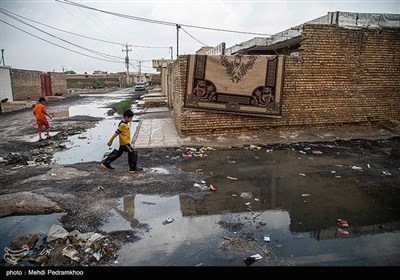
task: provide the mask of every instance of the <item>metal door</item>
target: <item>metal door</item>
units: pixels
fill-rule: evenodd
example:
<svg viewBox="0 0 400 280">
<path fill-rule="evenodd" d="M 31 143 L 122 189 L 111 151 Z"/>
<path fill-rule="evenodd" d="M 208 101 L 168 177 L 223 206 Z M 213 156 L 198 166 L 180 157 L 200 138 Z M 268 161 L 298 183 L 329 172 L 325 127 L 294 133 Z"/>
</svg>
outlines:
<svg viewBox="0 0 400 280">
<path fill-rule="evenodd" d="M 50 74 L 42 74 L 40 75 L 41 81 L 41 88 L 42 96 L 50 96 L 52 95 L 51 80 Z"/>
</svg>

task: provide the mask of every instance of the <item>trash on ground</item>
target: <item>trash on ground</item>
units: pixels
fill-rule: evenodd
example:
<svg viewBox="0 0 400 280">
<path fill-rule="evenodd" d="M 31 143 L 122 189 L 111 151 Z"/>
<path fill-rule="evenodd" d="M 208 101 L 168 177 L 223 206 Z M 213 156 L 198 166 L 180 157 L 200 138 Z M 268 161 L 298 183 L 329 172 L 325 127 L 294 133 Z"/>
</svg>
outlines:
<svg viewBox="0 0 400 280">
<path fill-rule="evenodd" d="M 198 188 L 204 191 L 208 190 L 209 188 L 208 186 L 204 184 L 194 183 L 194 184 L 193 186 Z"/>
<path fill-rule="evenodd" d="M 341 227 L 347 227 L 345 228 L 349 227 L 349 225 L 347 221 L 343 219 L 337 219 L 337 224 Z"/>
<path fill-rule="evenodd" d="M 211 184 L 210 185 L 210 190 L 213 191 L 217 191 L 217 188 L 215 187 Z"/>
<path fill-rule="evenodd" d="M 251 203 L 250 202 L 246 202 L 245 205 L 249 206 Z"/>
<path fill-rule="evenodd" d="M 248 266 L 254 263 L 255 261 L 263 259 L 261 258 L 263 257 L 259 254 L 254 254 L 256 255 L 253 255 L 249 257 L 244 258 L 243 260 L 246 265 L 247 266 Z"/>
<path fill-rule="evenodd" d="M 389 176 L 393 175 L 389 172 L 387 171 L 386 171 L 382 171 L 384 175 Z"/>
<path fill-rule="evenodd" d="M 357 170 L 362 171 L 362 167 L 354 166 L 352 166 L 353 171 L 354 170 Z"/>
<path fill-rule="evenodd" d="M 254 198 L 255 201 L 259 202 L 261 200 L 258 198 Z"/>
<path fill-rule="evenodd" d="M 312 195 L 308 193 L 305 193 L 300 196 L 305 197 L 309 197 Z"/>
<path fill-rule="evenodd" d="M 174 219 L 169 217 L 169 218 L 166 219 L 167 224 L 168 223 L 172 223 L 174 220 Z"/>
<path fill-rule="evenodd" d="M 299 173 L 299 175 L 304 176 L 305 176 L 307 175 L 303 173 Z"/>
<path fill-rule="evenodd" d="M 242 192 L 240 195 L 241 197 L 247 199 L 251 199 L 253 195 L 252 192 Z"/>
<path fill-rule="evenodd" d="M 264 235 L 263 241 L 264 240 L 266 242 L 270 242 L 271 240 L 270 239 L 270 235 Z"/>
<path fill-rule="evenodd" d="M 225 177 L 231 180 L 239 180 L 235 177 L 229 176 Z"/>
<path fill-rule="evenodd" d="M 65 238 L 68 234 L 68 231 L 63 228 L 62 226 L 57 225 L 53 224 L 55 225 L 52 225 L 47 235 L 47 237 L 46 241 L 49 242 L 53 241 L 57 239 L 61 239 Z"/>
<path fill-rule="evenodd" d="M 323 152 L 321 151 L 315 150 L 311 152 L 314 154 L 323 154 Z"/>
<path fill-rule="evenodd" d="M 349 235 L 349 232 L 340 228 L 338 228 L 339 233 L 340 233 L 344 235 Z"/>
</svg>

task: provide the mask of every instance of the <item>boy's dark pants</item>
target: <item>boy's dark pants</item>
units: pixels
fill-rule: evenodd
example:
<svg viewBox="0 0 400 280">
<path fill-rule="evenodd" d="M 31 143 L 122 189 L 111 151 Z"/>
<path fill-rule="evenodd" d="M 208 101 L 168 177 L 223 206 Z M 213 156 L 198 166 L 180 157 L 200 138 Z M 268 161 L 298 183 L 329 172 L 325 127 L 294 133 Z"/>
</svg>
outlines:
<svg viewBox="0 0 400 280">
<path fill-rule="evenodd" d="M 134 151 L 130 144 L 126 144 L 128 145 L 120 145 L 119 150 L 114 149 L 108 156 L 104 161 L 104 163 L 109 164 L 110 164 L 118 158 L 125 152 L 128 152 L 128 161 L 130 170 L 133 171 L 137 170 L 137 151 Z"/>
</svg>

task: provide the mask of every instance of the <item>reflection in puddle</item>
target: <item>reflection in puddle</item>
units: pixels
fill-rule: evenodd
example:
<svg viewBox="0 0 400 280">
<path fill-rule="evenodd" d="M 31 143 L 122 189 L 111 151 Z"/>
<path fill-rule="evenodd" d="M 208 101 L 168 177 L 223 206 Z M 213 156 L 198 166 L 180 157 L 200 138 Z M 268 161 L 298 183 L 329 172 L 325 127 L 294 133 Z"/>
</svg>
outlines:
<svg viewBox="0 0 400 280">
<path fill-rule="evenodd" d="M 262 260 L 255 262 L 253 266 L 284 265 L 376 265 L 400 265 L 400 237 L 399 192 L 392 188 L 391 181 L 379 187 L 356 179 L 361 173 L 351 168 L 355 159 L 324 156 L 304 156 L 293 150 L 275 151 L 271 153 L 239 149 L 235 150 L 209 152 L 208 157 L 184 160 L 178 168 L 188 171 L 201 170 L 207 177 L 207 183 L 218 187 L 216 192 L 204 191 L 205 196 L 199 199 L 188 195 L 166 197 L 139 195 L 121 199 L 120 212 L 113 210 L 111 219 L 103 227 L 108 231 L 120 230 L 120 224 L 141 234 L 139 241 L 125 245 L 119 252 L 118 264 L 123 266 L 154 265 L 168 266 L 173 265 L 203 266 L 227 265 L 242 266 L 244 257 L 256 254 L 263 256 Z M 341 229 L 336 223 L 339 218 L 348 220 L 350 227 Z M 148 224 L 145 232 L 139 224 Z M 139 226 L 130 224 L 133 217 Z M 265 236 L 270 236 L 270 242 L 263 241 Z M 165 222 L 168 217 L 174 220 L 169 223 Z"/>
</svg>

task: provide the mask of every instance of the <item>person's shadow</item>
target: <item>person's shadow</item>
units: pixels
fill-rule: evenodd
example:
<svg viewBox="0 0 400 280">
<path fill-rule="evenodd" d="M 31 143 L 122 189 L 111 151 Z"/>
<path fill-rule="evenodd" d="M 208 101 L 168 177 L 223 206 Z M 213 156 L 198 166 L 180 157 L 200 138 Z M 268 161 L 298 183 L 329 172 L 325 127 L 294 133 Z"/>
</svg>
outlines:
<svg viewBox="0 0 400 280">
<path fill-rule="evenodd" d="M 135 217 L 134 219 L 135 209 L 134 201 L 135 199 L 135 195 L 128 195 L 130 196 L 125 196 L 123 199 L 123 211 L 119 209 L 116 207 L 114 207 L 115 211 L 121 215 L 124 219 L 130 223 L 131 227 L 134 227 L 139 224 L 139 222 Z"/>
</svg>

